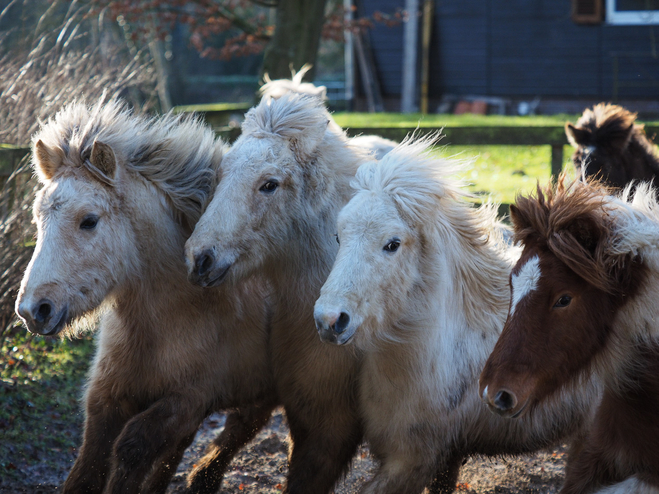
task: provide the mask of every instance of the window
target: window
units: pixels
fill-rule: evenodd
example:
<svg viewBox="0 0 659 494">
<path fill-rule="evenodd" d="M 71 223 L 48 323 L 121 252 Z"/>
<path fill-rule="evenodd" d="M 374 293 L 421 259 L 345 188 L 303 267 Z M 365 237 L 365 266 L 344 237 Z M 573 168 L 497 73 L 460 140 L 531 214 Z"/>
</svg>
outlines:
<svg viewBox="0 0 659 494">
<path fill-rule="evenodd" d="M 599 24 L 602 20 L 602 0 L 572 0 L 572 18 L 575 23 L 580 24 Z"/>
<path fill-rule="evenodd" d="M 608 24 L 633 25 L 646 25 L 659 24 L 659 0 L 606 0 L 606 20 Z"/>
</svg>

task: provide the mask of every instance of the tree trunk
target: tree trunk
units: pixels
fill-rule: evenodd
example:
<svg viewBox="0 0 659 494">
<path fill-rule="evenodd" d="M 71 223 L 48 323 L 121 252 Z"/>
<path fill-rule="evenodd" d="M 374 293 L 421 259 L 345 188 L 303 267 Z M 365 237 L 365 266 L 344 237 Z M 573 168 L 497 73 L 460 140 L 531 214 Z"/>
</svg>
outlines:
<svg viewBox="0 0 659 494">
<path fill-rule="evenodd" d="M 269 75 L 271 79 L 291 78 L 291 69 L 298 71 L 305 64 L 315 65 L 321 34 L 327 0 L 279 0 L 277 7 L 275 32 L 265 51 L 263 67 L 263 73 Z M 315 73 L 315 66 L 306 74 L 305 79 L 312 81 Z"/>
</svg>

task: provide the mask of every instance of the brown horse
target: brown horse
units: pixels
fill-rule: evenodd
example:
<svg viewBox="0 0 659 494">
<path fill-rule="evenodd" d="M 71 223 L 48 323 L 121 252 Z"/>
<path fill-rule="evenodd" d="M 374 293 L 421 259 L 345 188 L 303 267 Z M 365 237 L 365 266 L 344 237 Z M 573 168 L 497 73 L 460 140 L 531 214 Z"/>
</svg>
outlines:
<svg viewBox="0 0 659 494">
<path fill-rule="evenodd" d="M 591 493 L 605 487 L 604 492 L 659 493 L 659 310 L 659 227 L 658 206 L 648 186 L 638 187 L 632 203 L 609 196 L 602 187 L 582 182 L 566 187 L 562 177 L 555 189 L 538 190 L 537 197 L 519 198 L 511 210 L 516 240 L 523 243 L 523 252 L 511 275 L 511 305 L 504 329 L 481 374 L 480 390 L 483 400 L 495 413 L 508 417 L 517 417 L 545 404 L 547 399 L 562 389 L 578 387 L 593 373 L 598 373 L 604 384 L 604 393 L 585 441 L 570 455 L 563 494 Z"/>
<path fill-rule="evenodd" d="M 654 181 L 657 186 L 656 178 L 659 174 L 659 159 L 654 144 L 646 137 L 642 124 L 635 123 L 637 115 L 620 106 L 601 103 L 590 109 L 586 109 L 575 126 L 568 121 L 565 125 L 565 131 L 569 141 L 576 149 L 572 157 L 573 164 L 579 175 L 583 174 L 587 177 L 596 177 L 602 180 L 609 186 L 621 189 L 633 180 Z"/>
<path fill-rule="evenodd" d="M 85 395 L 85 427 L 82 447 L 62 490 L 67 493 L 102 493 L 163 492 L 203 418 L 212 410 L 246 407 L 229 415 L 226 429 L 216 441 L 215 463 L 203 462 L 193 477 L 195 492 L 214 492 L 231 457 L 267 421 L 277 400 L 268 351 L 269 330 L 268 289 L 255 277 L 232 287 L 204 290 L 188 283 L 182 248 L 217 181 L 217 170 L 223 155 L 223 145 L 208 128 L 197 121 L 169 115 L 151 119 L 132 115 L 116 102 L 88 107 L 83 104 L 69 105 L 42 126 L 34 139 L 34 165 L 43 187 L 35 200 L 34 213 L 38 234 L 36 247 L 22 283 L 15 308 L 31 332 L 51 336 L 74 326 L 76 319 L 103 312 L 98 331 L 98 345 Z"/>
</svg>

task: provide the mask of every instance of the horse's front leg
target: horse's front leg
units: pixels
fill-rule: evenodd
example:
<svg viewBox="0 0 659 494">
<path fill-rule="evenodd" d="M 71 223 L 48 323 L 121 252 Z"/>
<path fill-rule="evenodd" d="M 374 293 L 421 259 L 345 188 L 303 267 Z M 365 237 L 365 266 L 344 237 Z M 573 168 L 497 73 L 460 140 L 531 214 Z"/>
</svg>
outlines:
<svg viewBox="0 0 659 494">
<path fill-rule="evenodd" d="M 382 459 L 380 467 L 372 479 L 363 487 L 362 494 L 421 494 L 430 483 L 431 493 L 447 494 L 454 491 L 459 470 L 460 462 L 454 460 L 450 465 L 444 461 L 438 466 L 433 450 L 420 451 L 412 448 L 400 448 L 401 445 L 392 445 L 388 450 L 387 454 Z"/>
<path fill-rule="evenodd" d="M 444 461 L 440 462 L 436 469 L 435 476 L 428 488 L 428 494 L 449 494 L 454 492 L 456 488 L 460 470 L 466 459 L 461 453 L 455 452 Z"/>
<path fill-rule="evenodd" d="M 617 476 L 615 472 L 615 468 L 608 459 L 606 454 L 601 454 L 591 443 L 587 442 L 583 448 L 579 450 L 577 454 L 573 456 L 568 456 L 568 460 L 566 468 L 566 480 L 559 494 L 587 494 L 594 493 L 600 488 L 610 485 L 625 479 Z"/>
<path fill-rule="evenodd" d="M 113 443 L 127 421 L 134 412 L 129 404 L 102 398 L 96 392 L 93 382 L 86 398 L 86 414 L 83 439 L 78 456 L 69 474 L 62 487 L 62 493 L 102 493 L 106 482 L 110 466 Z"/>
<path fill-rule="evenodd" d="M 188 476 L 188 492 L 196 494 L 212 494 L 218 491 L 221 485 L 225 471 L 227 467 L 237 452 L 255 436 L 267 424 L 275 405 L 264 405 L 240 409 L 230 413 L 227 417 L 224 429 L 209 446 L 204 457 L 199 461 L 197 466 Z"/>
<path fill-rule="evenodd" d="M 147 478 L 143 483 L 142 492 L 153 494 L 164 494 L 170 484 L 171 480 L 177 469 L 186 450 L 194 440 L 196 434 L 192 433 L 181 441 L 175 451 L 166 454 L 156 461 L 155 469 Z"/>
<path fill-rule="evenodd" d="M 326 494 L 332 491 L 335 484 L 346 472 L 362 438 L 361 423 L 352 411 L 347 408 L 328 404 L 320 415 L 316 409 L 307 414 L 286 409 L 293 442 L 293 446 L 289 461 L 288 482 L 284 494 Z"/>
<path fill-rule="evenodd" d="M 165 397 L 153 403 L 150 407 L 127 422 L 121 433 L 115 441 L 113 453 L 113 469 L 106 489 L 108 493 L 117 494 L 138 493 L 145 478 L 159 458 L 175 456 L 178 448 L 193 435 L 206 415 L 207 407 L 204 403 L 195 402 L 193 393 L 177 393 Z"/>
</svg>

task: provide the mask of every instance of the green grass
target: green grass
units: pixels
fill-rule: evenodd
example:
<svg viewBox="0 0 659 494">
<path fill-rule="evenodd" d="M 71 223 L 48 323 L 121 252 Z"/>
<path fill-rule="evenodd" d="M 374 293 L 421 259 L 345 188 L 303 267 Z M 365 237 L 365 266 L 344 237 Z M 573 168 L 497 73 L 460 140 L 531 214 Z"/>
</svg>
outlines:
<svg viewBox="0 0 659 494">
<path fill-rule="evenodd" d="M 90 337 L 74 340 L 46 338 L 31 335 L 23 327 L 17 326 L 4 333 L 0 348 L 0 421 L 0 478 L 25 479 L 24 467 L 32 465 L 48 465 L 56 461 L 61 463 L 63 458 L 74 459 L 75 448 L 79 447 L 83 418 L 80 401 L 85 376 L 93 351 L 93 345 Z"/>
<path fill-rule="evenodd" d="M 472 162 L 459 177 L 469 183 L 469 190 L 485 200 L 489 196 L 494 202 L 510 204 L 514 202 L 516 194 L 526 194 L 534 191 L 538 181 L 542 184 L 548 183 L 550 176 L 550 158 L 551 150 L 549 146 L 447 146 L 442 149 L 442 156 L 452 156 Z M 571 146 L 564 146 L 564 169 L 572 169 L 569 161 L 572 151 Z"/>
<path fill-rule="evenodd" d="M 359 113 L 337 112 L 332 115 L 336 122 L 343 128 L 384 127 L 439 127 L 449 126 L 458 127 L 481 126 L 550 126 L 563 127 L 566 121 L 575 123 L 581 115 L 577 114 L 567 114 L 524 116 L 461 114 L 463 115 L 437 114 L 426 114 L 414 113 L 410 114 L 392 113 Z M 659 125 L 659 121 L 639 121 L 639 123 L 655 126 Z"/>
<path fill-rule="evenodd" d="M 410 114 L 392 113 L 354 113 L 338 112 L 333 114 L 334 119 L 341 127 L 348 128 L 377 127 L 417 127 L 436 127 L 453 126 L 457 127 L 470 126 L 553 126 L 562 127 L 566 121 L 576 122 L 579 116 L 562 114 L 558 115 L 522 117 L 518 116 L 482 115 L 465 114 L 461 115 L 435 114 L 428 114 L 424 115 L 419 113 Z"/>
</svg>

